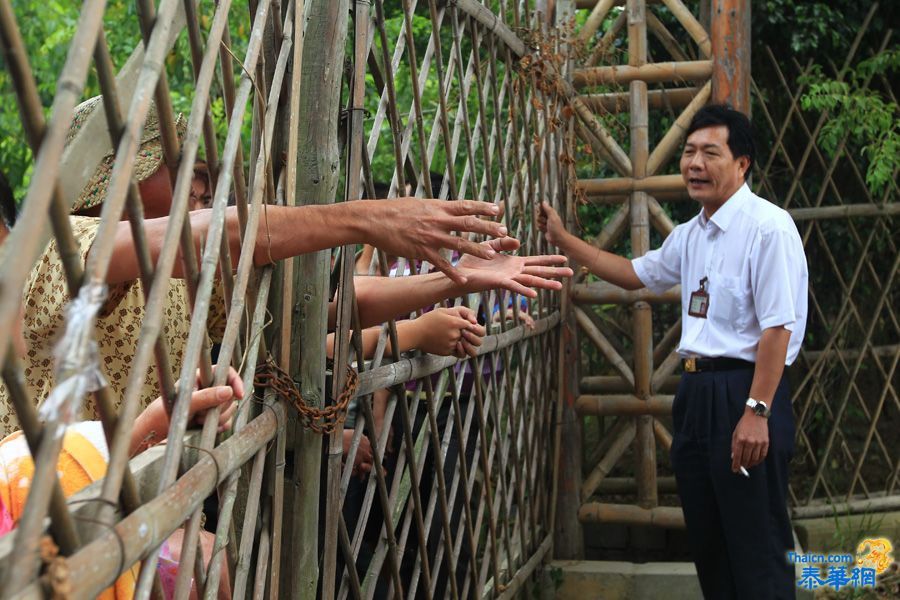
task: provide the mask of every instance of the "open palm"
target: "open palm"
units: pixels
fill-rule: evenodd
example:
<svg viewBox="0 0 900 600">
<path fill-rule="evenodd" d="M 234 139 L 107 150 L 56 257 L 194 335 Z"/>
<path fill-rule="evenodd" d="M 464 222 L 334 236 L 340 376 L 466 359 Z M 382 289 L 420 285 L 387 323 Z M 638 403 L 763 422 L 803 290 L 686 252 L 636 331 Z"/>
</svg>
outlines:
<svg viewBox="0 0 900 600">
<path fill-rule="evenodd" d="M 517 250 L 520 245 L 517 239 L 506 237 L 482 242 L 498 253 L 491 259 L 480 258 L 470 254 L 462 256 L 456 268 L 467 280 L 466 287 L 468 292 L 478 292 L 501 288 L 533 298 L 538 294 L 533 288 L 560 290 L 562 285 L 559 279 L 572 276 L 574 271 L 564 266 L 567 260 L 565 256 L 559 255 L 518 256 L 503 253 Z"/>
</svg>

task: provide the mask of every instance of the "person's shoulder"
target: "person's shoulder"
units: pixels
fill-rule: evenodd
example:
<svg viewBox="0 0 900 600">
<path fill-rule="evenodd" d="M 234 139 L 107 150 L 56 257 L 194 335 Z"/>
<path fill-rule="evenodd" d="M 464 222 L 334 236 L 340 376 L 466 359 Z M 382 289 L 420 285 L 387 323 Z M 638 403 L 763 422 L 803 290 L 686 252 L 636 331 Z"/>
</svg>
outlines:
<svg viewBox="0 0 900 600">
<path fill-rule="evenodd" d="M 788 212 L 770 201 L 751 192 L 742 208 L 742 212 L 758 231 L 761 235 L 765 235 L 777 232 L 790 233 L 797 233 L 796 225 Z"/>
</svg>

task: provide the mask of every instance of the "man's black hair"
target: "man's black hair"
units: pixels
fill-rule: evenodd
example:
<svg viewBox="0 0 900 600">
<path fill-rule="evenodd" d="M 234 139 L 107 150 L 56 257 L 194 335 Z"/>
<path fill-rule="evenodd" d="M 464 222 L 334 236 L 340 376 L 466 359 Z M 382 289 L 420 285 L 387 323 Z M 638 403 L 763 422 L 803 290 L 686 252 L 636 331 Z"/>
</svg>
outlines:
<svg viewBox="0 0 900 600">
<path fill-rule="evenodd" d="M 755 162 L 756 152 L 752 126 L 748 117 L 743 113 L 723 104 L 711 104 L 703 107 L 693 117 L 687 130 L 686 136 L 690 136 L 694 132 L 701 129 L 717 126 L 725 126 L 729 130 L 727 143 L 732 155 L 736 159 L 746 155 L 749 159 L 749 164 L 744 176 L 746 181 L 749 177 Z"/>
<path fill-rule="evenodd" d="M 0 218 L 6 226 L 10 229 L 15 225 L 18 210 L 12 189 L 7 180 L 4 174 L 0 171 Z"/>
</svg>

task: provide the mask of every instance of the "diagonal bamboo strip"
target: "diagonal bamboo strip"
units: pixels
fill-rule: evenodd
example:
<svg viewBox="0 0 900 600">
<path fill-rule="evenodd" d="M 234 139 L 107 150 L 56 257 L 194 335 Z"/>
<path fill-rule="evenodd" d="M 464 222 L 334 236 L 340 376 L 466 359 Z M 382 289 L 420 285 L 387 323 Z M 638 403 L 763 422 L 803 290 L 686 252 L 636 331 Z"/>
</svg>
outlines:
<svg viewBox="0 0 900 600">
<path fill-rule="evenodd" d="M 676 351 L 672 351 L 666 358 L 655 370 L 652 376 L 651 383 L 651 390 L 656 390 L 662 387 L 667 380 L 671 377 L 676 370 L 681 364 L 681 357 Z"/>
<path fill-rule="evenodd" d="M 663 46 L 674 61 L 684 61 L 689 60 L 688 56 L 683 52 L 675 38 L 662 22 L 653 13 L 648 11 L 646 15 L 647 19 L 647 26 L 649 30 L 654 36 Z"/>
<path fill-rule="evenodd" d="M 654 418 L 653 425 L 653 430 L 657 443 L 662 447 L 665 452 L 670 452 L 672 443 L 672 435 L 660 421 L 656 418 Z"/>
<path fill-rule="evenodd" d="M 598 0 L 591 11 L 578 34 L 578 40 L 585 45 L 597 32 L 609 13 L 616 0 Z"/>
<path fill-rule="evenodd" d="M 634 374 L 629 366 L 608 340 L 594 324 L 581 308 L 575 307 L 574 312 L 576 317 L 576 321 L 601 353 L 611 365 L 620 375 L 625 380 L 634 386 Z"/>
<path fill-rule="evenodd" d="M 675 229 L 676 225 L 671 219 L 666 211 L 662 208 L 657 199 L 651 196 L 647 196 L 648 210 L 650 221 L 656 230 L 665 238 Z"/>
<path fill-rule="evenodd" d="M 584 67 L 590 67 L 595 66 L 602 61 L 607 62 L 607 55 L 617 36 L 620 34 L 626 23 L 626 14 L 623 10 L 616 18 L 600 40 L 595 46 L 587 60 L 585 62 Z"/>
<path fill-rule="evenodd" d="M 627 424 L 613 440 L 603 457 L 582 484 L 581 499 L 583 503 L 589 500 L 605 477 L 609 474 L 625 453 L 634 440 L 636 432 L 636 426 L 633 418 L 629 418 Z"/>
<path fill-rule="evenodd" d="M 698 22 L 689 9 L 685 6 L 681 0 L 662 0 L 666 6 L 697 44 L 703 57 L 708 59 L 711 55 L 711 41 L 708 33 L 702 25 Z"/>
<path fill-rule="evenodd" d="M 606 130 L 596 117 L 583 102 L 569 83 L 560 79 L 559 84 L 575 112 L 590 132 L 605 150 L 612 159 L 611 165 L 622 177 L 630 177 L 632 173 L 632 165 L 630 160 L 612 136 Z"/>
<path fill-rule="evenodd" d="M 712 86 L 711 82 L 707 82 L 673 123 L 662 139 L 650 155 L 647 161 L 647 175 L 655 175 L 662 166 L 669 162 L 683 142 L 686 130 L 697 111 L 707 103 L 711 94 Z"/>
</svg>

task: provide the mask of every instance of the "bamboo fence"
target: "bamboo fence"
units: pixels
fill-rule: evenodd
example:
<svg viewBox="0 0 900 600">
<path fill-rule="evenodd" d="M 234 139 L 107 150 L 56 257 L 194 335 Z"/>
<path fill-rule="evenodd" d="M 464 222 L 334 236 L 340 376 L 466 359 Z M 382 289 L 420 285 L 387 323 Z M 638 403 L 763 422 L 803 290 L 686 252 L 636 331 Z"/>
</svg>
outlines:
<svg viewBox="0 0 900 600">
<path fill-rule="evenodd" d="M 215 597 L 225 576 L 236 598 L 506 597 L 519 594 L 550 554 L 552 539 L 556 395 L 558 296 L 543 291 L 534 301 L 499 289 L 447 300 L 437 306 L 464 305 L 486 315 L 487 336 L 476 357 L 465 360 L 384 351 L 398 346 L 395 320 L 382 324 L 374 358 L 363 360 L 354 282 L 354 246 L 319 252 L 263 267 L 254 266 L 256 239 L 266 235 L 267 206 L 327 203 L 372 196 L 378 178 L 389 181 L 389 196 L 470 198 L 503 206 L 505 224 L 528 255 L 547 251 L 531 222 L 535 203 L 545 200 L 561 207 L 570 188 L 556 161 L 564 146 L 557 95 L 526 63 L 537 45 L 558 52 L 560 39 L 549 34 L 554 17 L 541 2 L 502 1 L 486 6 L 475 1 L 263 0 L 250 3 L 250 21 L 236 22 L 231 1 L 138 1 L 137 19 L 143 42 L 118 74 L 106 44 L 103 0 L 85 1 L 46 123 L 13 6 L 0 0 L 2 47 L 36 163 L 21 215 L 9 238 L 18 258 L 0 265 L 0 339 L 9 339 L 22 287 L 32 264 L 52 235 L 62 251 L 71 298 L 99 288 L 110 268 L 118 220 L 130 222 L 147 307 L 119 413 L 106 387 L 89 397 L 102 416 L 111 454 L 106 477 L 67 501 L 55 475 L 60 444 L 55 422 L 41 423 L 22 383 L 23 365 L 4 344 L 2 375 L 35 458 L 36 470 L 24 515 L 14 533 L 0 540 L 0 597 L 94 597 L 133 564 L 141 564 L 136 597 L 158 597 L 157 549 L 177 527 L 185 531 L 174 595 Z M 151 99 L 158 109 L 165 161 L 173 174 L 173 207 L 158 257 L 148 253 L 140 197 L 131 171 Z M 78 260 L 68 217 L 72 188 L 107 134 L 116 157 L 99 228 L 86 265 Z M 177 386 L 170 372 L 203 385 L 225 384 L 229 365 L 239 370 L 248 393 L 229 436 L 216 435 L 216 414 L 208 417 L 201 432 L 187 433 L 190 385 Z M 167 443 L 129 461 L 129 438 L 137 416 L 144 373 L 155 364 L 171 421 Z M 297 391 L 311 409 L 330 406 L 346 387 L 347 364 L 359 371 L 355 428 L 338 426 L 324 436 L 308 428 L 290 399 Z M 189 338 L 173 366 L 161 328 L 169 280 L 181 266 L 192 304 Z M 194 69 L 191 107 L 183 140 L 176 133 L 166 56 L 181 48 Z M 193 165 L 199 155 L 206 160 L 214 187 L 210 223 L 197 248 L 188 204 Z M 64 136 L 92 65 L 98 74 L 106 120 L 97 117 L 63 154 Z M 227 321 L 222 343 L 213 350 L 205 332 L 213 289 L 220 281 L 226 293 Z M 213 561 L 206 565 L 198 548 L 206 497 L 216 498 Z M 371 444 L 374 468 L 360 480 L 352 470 L 364 434 Z M 293 381 L 271 387 L 256 378 L 262 364 L 277 364 Z M 333 367 L 325 364 L 328 303 L 337 303 Z M 229 244 L 226 211 L 230 195 L 237 207 L 241 245 Z M 386 425 L 376 437 L 372 397 L 387 392 Z M 393 276 L 428 272 L 430 265 L 401 258 Z M 42 561 L 38 550 L 48 537 L 60 550 L 56 561 Z M 219 101 L 226 109 L 223 140 L 212 107 Z M 248 33 L 241 57 L 232 51 L 237 28 Z M 389 273 L 388 258 L 376 252 L 372 268 Z M 342 457 L 345 433 L 352 442 Z M 533 328 L 519 319 L 527 311 Z"/>
</svg>

